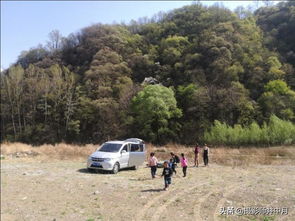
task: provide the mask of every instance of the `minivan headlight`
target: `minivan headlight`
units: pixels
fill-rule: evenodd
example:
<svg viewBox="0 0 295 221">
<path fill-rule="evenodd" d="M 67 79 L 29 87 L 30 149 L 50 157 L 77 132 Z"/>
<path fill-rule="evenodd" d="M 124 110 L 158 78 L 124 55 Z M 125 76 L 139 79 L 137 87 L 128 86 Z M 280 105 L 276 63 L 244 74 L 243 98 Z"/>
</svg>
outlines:
<svg viewBox="0 0 295 221">
<path fill-rule="evenodd" d="M 104 158 L 104 161 L 111 161 L 113 159 L 111 158 Z"/>
</svg>

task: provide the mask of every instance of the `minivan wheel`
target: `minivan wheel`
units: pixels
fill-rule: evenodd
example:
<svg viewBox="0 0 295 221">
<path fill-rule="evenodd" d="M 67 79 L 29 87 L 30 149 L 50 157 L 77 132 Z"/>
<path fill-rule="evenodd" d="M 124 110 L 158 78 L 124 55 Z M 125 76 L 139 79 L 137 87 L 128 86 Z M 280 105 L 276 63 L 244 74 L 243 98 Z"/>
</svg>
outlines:
<svg viewBox="0 0 295 221">
<path fill-rule="evenodd" d="M 138 166 L 134 166 L 130 168 L 133 170 L 137 170 L 138 168 Z"/>
<path fill-rule="evenodd" d="M 113 174 L 117 174 L 119 170 L 119 165 L 120 164 L 116 163 L 113 168 L 112 172 Z"/>
</svg>

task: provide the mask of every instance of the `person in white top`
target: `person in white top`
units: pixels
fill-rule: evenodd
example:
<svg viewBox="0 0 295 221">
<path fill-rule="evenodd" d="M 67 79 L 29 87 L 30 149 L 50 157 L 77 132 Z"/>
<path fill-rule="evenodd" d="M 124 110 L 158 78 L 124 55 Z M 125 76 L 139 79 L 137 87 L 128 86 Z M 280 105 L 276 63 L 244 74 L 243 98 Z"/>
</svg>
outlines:
<svg viewBox="0 0 295 221">
<path fill-rule="evenodd" d="M 157 169 L 158 160 L 157 159 L 155 156 L 156 155 L 152 152 L 151 154 L 150 152 L 149 167 L 151 168 L 151 172 L 152 178 L 155 178 L 156 173 Z"/>
</svg>

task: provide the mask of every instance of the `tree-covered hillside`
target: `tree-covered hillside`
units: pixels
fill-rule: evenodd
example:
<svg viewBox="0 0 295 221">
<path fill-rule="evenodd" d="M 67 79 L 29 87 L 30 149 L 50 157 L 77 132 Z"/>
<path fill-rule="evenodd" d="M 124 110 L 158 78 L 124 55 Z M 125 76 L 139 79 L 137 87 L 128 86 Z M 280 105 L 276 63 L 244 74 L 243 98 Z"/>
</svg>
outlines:
<svg viewBox="0 0 295 221">
<path fill-rule="evenodd" d="M 295 2 L 285 2 L 274 6 L 261 8 L 254 13 L 236 10 L 236 13 L 219 6 L 206 7 L 199 4 L 194 4 L 166 13 L 159 13 L 150 19 L 142 19 L 125 24 L 108 25 L 98 24 L 89 26 L 64 38 L 57 30 L 51 32 L 46 46 L 38 46 L 20 54 L 16 63 L 7 70 L 1 73 L 1 129 L 2 140 L 17 141 L 32 143 L 79 142 L 79 143 L 100 142 L 110 139 L 116 139 L 128 137 L 139 137 L 154 143 L 177 142 L 189 144 L 204 140 L 204 135 L 217 120 L 230 126 L 239 125 L 246 128 L 254 123 L 260 125 L 268 123 L 272 115 L 286 121 L 295 122 L 295 50 L 294 46 L 295 32 Z M 152 79 L 152 83 L 160 83 L 153 86 L 148 79 Z"/>
</svg>

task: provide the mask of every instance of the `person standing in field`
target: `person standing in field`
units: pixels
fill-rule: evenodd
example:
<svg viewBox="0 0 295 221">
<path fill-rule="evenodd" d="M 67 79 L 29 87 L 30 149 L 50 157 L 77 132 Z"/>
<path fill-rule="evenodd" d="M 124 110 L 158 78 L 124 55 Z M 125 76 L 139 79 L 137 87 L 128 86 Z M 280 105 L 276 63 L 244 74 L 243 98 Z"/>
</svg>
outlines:
<svg viewBox="0 0 295 221">
<path fill-rule="evenodd" d="M 209 148 L 206 143 L 204 146 L 203 154 L 203 158 L 204 164 L 206 166 L 208 166 L 209 160 Z"/>
<path fill-rule="evenodd" d="M 165 185 L 164 190 L 167 190 L 168 189 L 172 179 L 171 178 L 173 173 L 172 168 L 171 169 L 168 165 L 168 161 L 165 161 L 164 164 L 164 168 L 162 174 L 163 177 L 164 175 L 164 183 Z"/>
<path fill-rule="evenodd" d="M 183 169 L 183 177 L 186 177 L 187 168 L 188 164 L 188 162 L 183 153 L 181 153 L 181 160 L 180 158 L 181 165 Z"/>
<path fill-rule="evenodd" d="M 168 164 L 168 165 L 173 171 L 173 159 L 171 158 Z"/>
<path fill-rule="evenodd" d="M 153 179 L 154 179 L 156 174 L 158 161 L 157 158 L 156 158 L 154 153 L 152 153 L 154 152 L 150 153 L 149 166 L 151 169 L 151 174 Z"/>
<path fill-rule="evenodd" d="M 170 153 L 171 157 L 170 161 L 171 163 L 171 167 L 172 171 L 176 174 L 177 172 L 175 168 L 176 168 L 177 163 L 179 163 L 179 159 L 178 156 L 177 156 L 172 152 Z"/>
<path fill-rule="evenodd" d="M 199 156 L 200 148 L 198 143 L 197 143 L 194 150 L 195 159 L 194 160 L 194 166 L 197 167 L 199 166 L 199 158 L 198 160 Z"/>
</svg>

